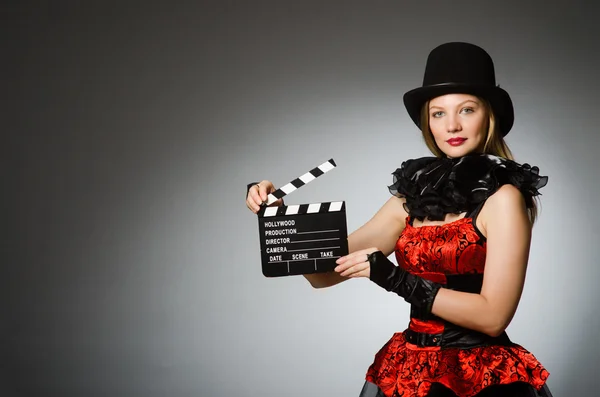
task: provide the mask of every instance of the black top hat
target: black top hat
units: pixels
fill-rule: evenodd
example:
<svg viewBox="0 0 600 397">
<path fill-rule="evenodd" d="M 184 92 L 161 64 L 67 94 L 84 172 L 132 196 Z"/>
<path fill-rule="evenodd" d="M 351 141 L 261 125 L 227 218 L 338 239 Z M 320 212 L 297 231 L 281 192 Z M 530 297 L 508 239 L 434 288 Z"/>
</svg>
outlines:
<svg viewBox="0 0 600 397">
<path fill-rule="evenodd" d="M 505 90 L 496 85 L 494 64 L 488 53 L 481 48 L 473 44 L 458 42 L 453 42 L 440 45 L 432 50 L 428 57 L 423 82 L 423 86 L 407 92 L 404 96 L 404 103 L 410 116 L 417 126 L 421 125 L 420 117 L 422 105 L 427 101 L 438 96 L 453 93 L 464 93 L 478 96 L 488 100 L 496 117 L 499 130 L 504 137 L 513 126 L 514 118 L 513 104 L 509 95 Z"/>
</svg>

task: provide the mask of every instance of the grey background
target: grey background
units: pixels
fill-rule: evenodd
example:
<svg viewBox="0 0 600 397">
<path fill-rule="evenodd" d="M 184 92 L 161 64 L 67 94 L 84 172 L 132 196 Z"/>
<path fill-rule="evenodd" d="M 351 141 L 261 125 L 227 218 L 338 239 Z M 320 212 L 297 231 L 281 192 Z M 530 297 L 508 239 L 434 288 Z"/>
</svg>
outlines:
<svg viewBox="0 0 600 397">
<path fill-rule="evenodd" d="M 515 1 L 479 2 L 443 1 L 303 2 L 212 1 L 192 4 L 17 2 L 2 5 L 2 115 L 4 140 L 1 171 L 3 184 L 0 345 L 0 396 L 356 396 L 375 352 L 395 333 L 408 325 L 408 305 L 363 279 L 316 291 L 301 277 L 266 279 L 261 275 L 256 217 L 244 207 L 245 183 L 266 178 L 280 186 L 331 157 L 339 167 L 289 196 L 287 203 L 347 200 L 349 231 L 365 223 L 388 198 L 391 173 L 405 159 L 429 154 L 401 104 L 404 91 L 420 86 L 427 53 L 442 42 L 461 40 L 483 45 L 495 60 L 498 83 L 510 92 L 516 106 L 516 126 L 506 139 L 519 161 L 538 165 L 550 179 L 543 191 L 541 215 L 535 228 L 526 286 L 517 315 L 508 329 L 510 337 L 532 351 L 551 373 L 549 383 L 556 397 L 593 394 L 599 362 L 597 266 L 600 217 L 594 200 L 598 197 L 598 24 L 593 10 L 582 1 L 533 2 Z"/>
</svg>

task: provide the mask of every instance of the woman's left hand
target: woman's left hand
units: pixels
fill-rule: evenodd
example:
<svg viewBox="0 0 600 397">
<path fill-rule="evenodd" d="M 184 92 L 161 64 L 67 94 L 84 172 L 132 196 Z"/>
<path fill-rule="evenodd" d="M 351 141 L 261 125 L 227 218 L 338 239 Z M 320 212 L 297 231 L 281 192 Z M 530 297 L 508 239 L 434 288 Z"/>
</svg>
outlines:
<svg viewBox="0 0 600 397">
<path fill-rule="evenodd" d="M 370 278 L 370 264 L 368 260 L 368 255 L 380 249 L 373 247 L 372 248 L 356 251 L 348 255 L 338 258 L 336 262 L 338 265 L 334 270 L 342 276 L 352 278 L 363 277 Z"/>
</svg>

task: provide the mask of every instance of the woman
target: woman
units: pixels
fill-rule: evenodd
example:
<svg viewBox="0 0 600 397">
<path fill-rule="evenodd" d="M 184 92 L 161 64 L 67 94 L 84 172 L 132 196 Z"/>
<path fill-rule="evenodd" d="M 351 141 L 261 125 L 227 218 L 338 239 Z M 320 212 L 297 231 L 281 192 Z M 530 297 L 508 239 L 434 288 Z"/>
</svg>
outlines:
<svg viewBox="0 0 600 397">
<path fill-rule="evenodd" d="M 335 272 L 304 275 L 315 288 L 329 287 L 350 278 L 367 277 L 381 287 L 400 296 L 411 304 L 409 328 L 403 332 L 395 334 L 376 355 L 373 363 L 368 369 L 361 397 L 430 396 L 488 397 L 493 396 L 551 396 L 546 384 L 548 372 L 531 353 L 510 340 L 505 331 L 516 311 L 524 284 L 533 224 L 536 216 L 535 198 L 548 179 L 539 175 L 537 167 L 515 163 L 503 139 L 512 127 L 514 118 L 512 102 L 507 92 L 496 85 L 493 61 L 482 48 L 466 43 L 446 43 L 432 50 L 427 61 L 423 86 L 405 93 L 404 103 L 413 121 L 422 131 L 426 143 L 435 156 L 405 161 L 394 173 L 394 182 L 389 188 L 393 195 L 372 219 L 348 237 L 350 254 L 338 259 Z M 254 213 L 275 188 L 270 181 L 249 186 L 246 204 Z M 386 259 L 394 251 L 399 267 Z"/>
</svg>

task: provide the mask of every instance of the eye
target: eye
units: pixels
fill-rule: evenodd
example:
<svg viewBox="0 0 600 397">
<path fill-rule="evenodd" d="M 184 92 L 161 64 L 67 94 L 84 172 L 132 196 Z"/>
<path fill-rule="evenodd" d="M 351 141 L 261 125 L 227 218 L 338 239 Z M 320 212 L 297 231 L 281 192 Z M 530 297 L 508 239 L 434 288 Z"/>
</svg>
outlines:
<svg viewBox="0 0 600 397">
<path fill-rule="evenodd" d="M 441 111 L 436 111 L 431 114 L 431 117 L 437 118 L 442 116 L 443 114 L 443 112 Z"/>
<path fill-rule="evenodd" d="M 463 108 L 462 111 L 464 113 L 473 113 L 475 110 L 474 109 L 470 107 L 465 107 L 467 108 Z"/>
</svg>

